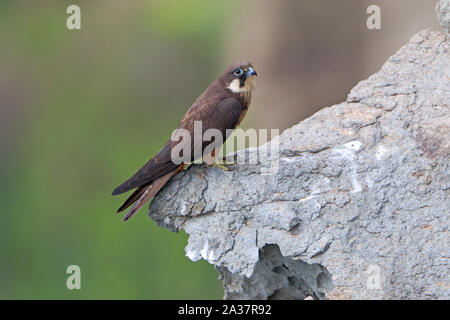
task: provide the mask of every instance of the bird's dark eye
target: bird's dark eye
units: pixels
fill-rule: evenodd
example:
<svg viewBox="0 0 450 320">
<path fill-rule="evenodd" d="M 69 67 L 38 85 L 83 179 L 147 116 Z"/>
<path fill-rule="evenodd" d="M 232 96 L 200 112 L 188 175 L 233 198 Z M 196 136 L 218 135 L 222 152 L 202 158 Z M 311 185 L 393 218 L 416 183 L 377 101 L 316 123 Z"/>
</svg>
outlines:
<svg viewBox="0 0 450 320">
<path fill-rule="evenodd" d="M 243 70 L 239 68 L 235 69 L 233 73 L 235 76 L 239 76 L 243 74 Z"/>
</svg>

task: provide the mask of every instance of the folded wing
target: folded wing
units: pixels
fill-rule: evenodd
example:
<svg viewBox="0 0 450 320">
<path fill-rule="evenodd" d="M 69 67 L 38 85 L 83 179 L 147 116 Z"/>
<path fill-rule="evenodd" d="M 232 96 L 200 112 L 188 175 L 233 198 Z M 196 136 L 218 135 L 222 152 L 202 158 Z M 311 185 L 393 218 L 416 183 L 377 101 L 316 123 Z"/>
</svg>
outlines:
<svg viewBox="0 0 450 320">
<path fill-rule="evenodd" d="M 194 121 L 201 121 L 202 127 L 202 133 L 211 128 L 221 130 L 224 142 L 227 137 L 226 132 L 227 129 L 234 129 L 238 124 L 242 114 L 243 110 L 241 103 L 236 98 L 226 98 L 218 102 L 216 106 L 208 103 L 209 101 L 194 104 L 186 114 L 180 123 L 179 128 L 189 131 L 191 135 L 190 141 L 182 141 L 178 143 L 191 143 L 191 161 L 196 160 L 194 157 L 195 151 L 194 140 Z M 176 143 L 168 141 L 163 148 L 130 178 L 114 189 L 112 194 L 117 195 L 148 184 L 157 179 L 177 169 L 181 164 L 176 164 L 171 161 L 171 152 Z M 212 142 L 208 141 L 204 141 L 201 146 L 202 150 Z"/>
</svg>

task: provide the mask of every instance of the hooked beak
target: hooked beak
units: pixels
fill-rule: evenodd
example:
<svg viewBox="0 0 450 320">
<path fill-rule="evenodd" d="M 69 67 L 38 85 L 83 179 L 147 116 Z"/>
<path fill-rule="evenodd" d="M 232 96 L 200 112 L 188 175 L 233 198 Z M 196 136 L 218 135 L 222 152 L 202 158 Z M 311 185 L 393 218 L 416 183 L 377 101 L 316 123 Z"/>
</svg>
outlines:
<svg viewBox="0 0 450 320">
<path fill-rule="evenodd" d="M 257 74 L 255 70 L 251 67 L 249 67 L 246 74 L 247 76 L 248 77 L 253 76 L 257 76 Z"/>
</svg>

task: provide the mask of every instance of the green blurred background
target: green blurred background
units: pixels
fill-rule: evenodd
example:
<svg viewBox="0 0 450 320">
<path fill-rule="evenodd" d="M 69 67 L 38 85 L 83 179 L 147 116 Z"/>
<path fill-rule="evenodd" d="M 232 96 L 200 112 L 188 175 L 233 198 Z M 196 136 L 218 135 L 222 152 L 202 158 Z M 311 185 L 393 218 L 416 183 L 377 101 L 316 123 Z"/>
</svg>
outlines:
<svg viewBox="0 0 450 320">
<path fill-rule="evenodd" d="M 251 60 L 259 74 L 254 101 L 243 127 L 286 129 L 325 106 L 343 101 L 351 87 L 380 68 L 383 62 L 416 32 L 427 27 L 438 27 L 433 14 L 435 1 L 421 0 L 377 1 L 345 0 L 291 1 L 220 1 L 208 0 L 122 1 L 114 0 L 76 1 L 2 1 L 0 5 L 0 191 L 1 208 L 0 237 L 0 299 L 210 299 L 222 297 L 222 287 L 213 268 L 204 261 L 192 262 L 183 255 L 187 234 L 172 232 L 156 226 L 143 209 L 125 224 L 115 212 L 125 197 L 110 197 L 112 189 L 135 171 L 163 145 L 191 103 L 228 64 L 236 60 Z M 383 30 L 371 31 L 365 27 L 366 9 L 369 4 L 380 4 Z M 67 290 L 65 269 L 72 263 L 81 267 L 81 290 Z M 66 29 L 66 7 L 71 4 L 81 5 L 81 30 Z"/>
</svg>

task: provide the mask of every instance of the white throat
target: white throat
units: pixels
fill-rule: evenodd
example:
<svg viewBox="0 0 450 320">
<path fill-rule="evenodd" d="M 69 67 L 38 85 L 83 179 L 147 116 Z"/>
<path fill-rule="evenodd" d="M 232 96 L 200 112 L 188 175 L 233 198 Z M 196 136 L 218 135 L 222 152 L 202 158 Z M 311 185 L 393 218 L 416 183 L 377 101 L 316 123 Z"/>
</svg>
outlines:
<svg viewBox="0 0 450 320">
<path fill-rule="evenodd" d="M 253 77 L 249 77 L 251 78 L 247 78 L 245 83 L 244 86 L 240 87 L 240 81 L 239 79 L 235 79 L 229 84 L 227 88 L 232 92 L 235 93 L 249 93 L 254 87 L 254 82 Z"/>
</svg>

